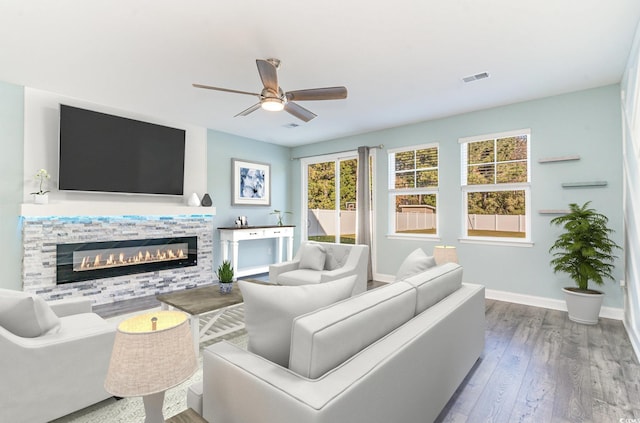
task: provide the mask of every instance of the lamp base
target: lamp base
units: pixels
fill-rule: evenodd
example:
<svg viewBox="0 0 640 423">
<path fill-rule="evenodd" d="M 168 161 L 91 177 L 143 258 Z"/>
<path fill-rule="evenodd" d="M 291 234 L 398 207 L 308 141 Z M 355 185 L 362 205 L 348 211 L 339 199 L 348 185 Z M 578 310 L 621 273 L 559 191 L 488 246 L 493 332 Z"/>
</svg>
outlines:
<svg viewBox="0 0 640 423">
<path fill-rule="evenodd" d="M 145 423 L 164 423 L 165 421 L 163 414 L 163 405 L 165 393 L 164 391 L 149 395 L 143 397 L 143 401 L 145 410 Z"/>
</svg>

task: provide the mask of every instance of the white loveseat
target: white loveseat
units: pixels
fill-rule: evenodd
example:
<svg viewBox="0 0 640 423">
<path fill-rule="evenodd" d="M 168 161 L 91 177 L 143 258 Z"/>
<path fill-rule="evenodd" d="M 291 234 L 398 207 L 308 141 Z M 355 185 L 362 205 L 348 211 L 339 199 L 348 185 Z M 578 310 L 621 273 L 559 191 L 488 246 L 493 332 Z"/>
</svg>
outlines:
<svg viewBox="0 0 640 423">
<path fill-rule="evenodd" d="M 344 278 L 354 274 L 357 278 L 353 289 L 352 296 L 364 292 L 367 288 L 367 269 L 369 257 L 369 247 L 365 245 L 341 244 L 308 241 L 302 243 L 297 253 L 291 261 L 275 264 L 269 266 L 269 282 L 284 285 L 294 285 L 317 284 Z"/>
<path fill-rule="evenodd" d="M 40 298 L 22 292 L 0 289 L 0 422 L 24 423 L 41 423 L 50 421 L 98 402 L 111 396 L 103 387 L 115 335 L 115 325 L 92 313 L 91 301 L 87 299 L 75 299 L 46 303 Z"/>
<path fill-rule="evenodd" d="M 448 263 L 298 317 L 293 321 L 289 367 L 285 368 L 224 341 L 206 348 L 203 353 L 202 415 L 208 421 L 218 423 L 356 423 L 426 423 L 435 419 L 479 357 L 484 347 L 484 286 L 461 283 L 462 269 L 458 264 Z"/>
</svg>

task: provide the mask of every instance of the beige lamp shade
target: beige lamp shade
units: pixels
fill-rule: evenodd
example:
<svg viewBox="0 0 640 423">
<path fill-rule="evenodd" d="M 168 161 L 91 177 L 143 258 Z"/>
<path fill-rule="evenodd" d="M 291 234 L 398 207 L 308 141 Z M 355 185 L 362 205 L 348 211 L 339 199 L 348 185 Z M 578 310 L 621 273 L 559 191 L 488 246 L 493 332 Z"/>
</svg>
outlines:
<svg viewBox="0 0 640 423">
<path fill-rule="evenodd" d="M 456 247 L 452 246 L 435 246 L 433 251 L 433 255 L 437 265 L 443 264 L 449 262 L 458 263 L 458 259 L 456 251 Z"/>
<path fill-rule="evenodd" d="M 121 322 L 117 329 L 110 363 L 105 383 L 105 389 L 113 395 L 123 397 L 144 396 L 162 392 L 181 383 L 191 376 L 198 368 L 190 329 L 186 314 L 176 311 L 157 311 L 136 316 Z M 154 331 L 154 318 L 156 318 Z"/>
</svg>

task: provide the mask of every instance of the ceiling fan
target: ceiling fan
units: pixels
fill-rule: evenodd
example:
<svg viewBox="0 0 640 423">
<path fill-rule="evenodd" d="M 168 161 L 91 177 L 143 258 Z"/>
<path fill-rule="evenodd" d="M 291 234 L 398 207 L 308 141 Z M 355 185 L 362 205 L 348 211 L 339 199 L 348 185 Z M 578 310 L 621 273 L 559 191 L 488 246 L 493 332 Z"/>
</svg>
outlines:
<svg viewBox="0 0 640 423">
<path fill-rule="evenodd" d="M 259 97 L 259 102 L 234 116 L 245 116 L 255 111 L 260 108 L 270 111 L 279 111 L 284 110 L 297 118 L 307 122 L 316 117 L 317 115 L 294 102 L 294 100 L 299 101 L 332 100 L 347 98 L 347 90 L 344 86 L 321 88 L 307 89 L 284 92 L 278 84 L 277 71 L 280 65 L 280 60 L 271 58 L 266 60 L 260 59 L 256 60 L 258 71 L 264 87 L 260 93 L 254 93 L 205 85 L 192 83 L 193 87 L 254 96 Z"/>
</svg>

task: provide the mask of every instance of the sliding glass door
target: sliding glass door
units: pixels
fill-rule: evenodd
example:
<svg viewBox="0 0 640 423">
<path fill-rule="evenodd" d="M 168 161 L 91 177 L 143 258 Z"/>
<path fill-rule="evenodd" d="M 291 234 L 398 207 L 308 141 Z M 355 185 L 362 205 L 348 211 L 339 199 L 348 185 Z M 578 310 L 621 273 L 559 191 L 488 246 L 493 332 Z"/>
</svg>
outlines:
<svg viewBox="0 0 640 423">
<path fill-rule="evenodd" d="M 307 239 L 319 241 L 351 244 L 355 244 L 356 234 L 356 217 L 357 205 L 356 196 L 358 159 L 356 153 L 351 154 L 344 154 L 339 157 L 333 157 L 325 156 L 313 159 L 307 159 L 302 161 L 304 185 L 303 215 L 307 217 Z"/>
</svg>

